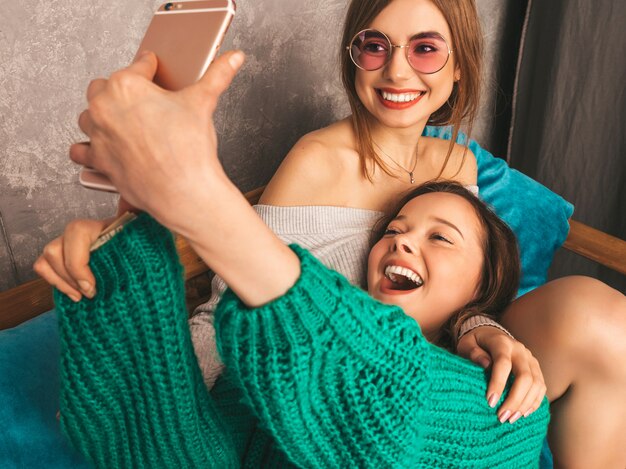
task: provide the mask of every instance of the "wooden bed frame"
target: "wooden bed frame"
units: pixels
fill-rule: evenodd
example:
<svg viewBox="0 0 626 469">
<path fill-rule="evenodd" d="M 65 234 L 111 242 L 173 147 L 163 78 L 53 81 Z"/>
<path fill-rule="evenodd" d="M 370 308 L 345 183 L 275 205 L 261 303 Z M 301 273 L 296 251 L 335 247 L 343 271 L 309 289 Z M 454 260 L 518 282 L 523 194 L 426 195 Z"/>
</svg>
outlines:
<svg viewBox="0 0 626 469">
<path fill-rule="evenodd" d="M 608 267 L 626 275 L 626 241 L 622 240 L 590 227 L 574 220 L 570 220 L 570 232 L 564 244 L 564 248 Z M 40 278 L 23 284 L 7 291 L 0 293 L 0 330 L 13 327 L 25 321 L 35 317 L 53 308 L 52 293 L 51 287 Z M 176 243 L 180 258 L 185 270 L 187 298 L 190 309 L 206 300 L 210 294 L 210 282 L 208 276 L 202 275 L 208 271 L 208 267 L 183 238 L 177 235 Z M 246 198 L 251 204 L 255 204 L 259 199 L 265 187 L 261 187 L 245 194 Z"/>
</svg>

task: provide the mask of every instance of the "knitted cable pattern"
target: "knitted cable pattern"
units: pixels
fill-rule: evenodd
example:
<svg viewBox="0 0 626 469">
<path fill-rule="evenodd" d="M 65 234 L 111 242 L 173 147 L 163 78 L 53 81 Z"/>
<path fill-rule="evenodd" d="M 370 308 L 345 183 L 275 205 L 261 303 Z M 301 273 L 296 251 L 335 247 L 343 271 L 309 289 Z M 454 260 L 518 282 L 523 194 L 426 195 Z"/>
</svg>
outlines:
<svg viewBox="0 0 626 469">
<path fill-rule="evenodd" d="M 351 284 L 341 275 L 329 270 L 305 250 L 293 245 L 292 249 L 300 256 L 302 273 L 296 284 L 283 296 L 260 308 L 248 309 L 230 290 L 225 293 L 216 312 L 215 323 L 220 353 L 228 370 L 239 383 L 255 413 L 290 459 L 305 467 L 407 467 L 457 467 L 506 468 L 536 467 L 549 418 L 547 401 L 520 424 L 501 424 L 485 399 L 487 380 L 482 369 L 465 360 L 427 342 L 416 322 L 397 307 L 382 304 Z"/>
<path fill-rule="evenodd" d="M 56 290 L 54 296 L 59 318 L 61 346 L 61 388 L 60 403 L 62 428 L 76 448 L 97 467 L 118 468 L 211 468 L 239 467 L 239 460 L 231 433 L 225 426 L 212 398 L 207 393 L 194 355 L 186 319 L 183 273 L 171 234 L 148 216 L 142 215 L 92 255 L 90 264 L 96 278 L 98 292 L 94 300 L 84 299 L 77 304 Z"/>
<path fill-rule="evenodd" d="M 337 274 L 325 268 L 305 251 L 293 246 L 302 263 L 302 275 L 286 295 L 258 309 L 248 309 L 228 290 L 215 315 L 219 345 L 227 370 L 208 394 L 194 355 L 186 320 L 182 272 L 171 235 L 148 215 L 142 215 L 92 255 L 91 267 L 97 279 L 98 295 L 76 303 L 55 291 L 61 338 L 61 425 L 73 444 L 98 467 L 166 468 L 291 467 L 536 467 L 549 416 L 546 403 L 534 414 L 513 424 L 499 424 L 494 410 L 485 403 L 486 380 L 481 369 L 432 345 L 423 338 L 416 323 L 397 308 L 381 305 Z"/>
</svg>

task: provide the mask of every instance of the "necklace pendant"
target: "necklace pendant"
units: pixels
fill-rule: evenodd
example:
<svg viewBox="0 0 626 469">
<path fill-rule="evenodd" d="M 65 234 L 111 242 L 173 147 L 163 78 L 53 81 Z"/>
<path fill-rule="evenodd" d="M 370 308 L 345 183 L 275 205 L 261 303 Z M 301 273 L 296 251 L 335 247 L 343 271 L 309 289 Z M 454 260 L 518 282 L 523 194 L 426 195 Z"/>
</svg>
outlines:
<svg viewBox="0 0 626 469">
<path fill-rule="evenodd" d="M 411 172 L 409 173 L 410 177 L 410 183 L 413 184 L 415 183 L 414 176 L 413 177 L 413 172 Z"/>
</svg>

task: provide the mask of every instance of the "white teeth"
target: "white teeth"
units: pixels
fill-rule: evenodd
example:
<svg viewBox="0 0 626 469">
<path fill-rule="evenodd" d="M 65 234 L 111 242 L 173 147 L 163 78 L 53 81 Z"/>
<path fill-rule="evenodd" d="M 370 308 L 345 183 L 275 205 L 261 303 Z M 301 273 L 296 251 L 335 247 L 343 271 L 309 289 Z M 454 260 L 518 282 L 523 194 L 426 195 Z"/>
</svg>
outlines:
<svg viewBox="0 0 626 469">
<path fill-rule="evenodd" d="M 385 276 L 394 282 L 398 281 L 397 280 L 397 275 L 403 276 L 409 279 L 419 287 L 423 285 L 423 280 L 420 275 L 413 271 L 407 268 L 394 265 L 390 265 L 385 268 Z"/>
<path fill-rule="evenodd" d="M 409 102 L 415 100 L 425 92 L 409 93 L 395 94 L 380 90 L 384 99 L 389 101 L 396 102 Z"/>
</svg>

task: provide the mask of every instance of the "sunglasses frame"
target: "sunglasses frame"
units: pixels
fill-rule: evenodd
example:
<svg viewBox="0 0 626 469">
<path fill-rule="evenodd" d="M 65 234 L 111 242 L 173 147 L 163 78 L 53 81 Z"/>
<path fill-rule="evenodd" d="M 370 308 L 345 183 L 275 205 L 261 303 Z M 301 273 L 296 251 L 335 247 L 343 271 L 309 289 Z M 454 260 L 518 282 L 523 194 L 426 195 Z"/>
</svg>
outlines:
<svg viewBox="0 0 626 469">
<path fill-rule="evenodd" d="M 447 65 L 450 56 L 454 50 L 450 49 L 447 41 L 441 34 L 435 33 L 445 44 L 448 51 L 445 62 L 443 64 L 439 69 L 431 72 L 423 72 L 415 68 L 409 59 L 409 49 L 410 43 L 402 45 L 393 44 L 387 35 L 383 32 L 379 30 L 371 28 L 367 28 L 360 31 L 354 35 L 350 42 L 346 47 L 351 60 L 356 67 L 364 71 L 375 71 L 380 69 L 387 65 L 391 59 L 393 53 L 393 49 L 405 49 L 405 56 L 412 69 L 419 73 L 426 74 L 433 74 L 439 72 Z M 369 70 L 362 67 L 357 63 L 352 54 L 352 45 L 359 35 L 371 31 L 381 34 L 386 40 L 390 46 L 385 62 L 380 67 Z"/>
</svg>

